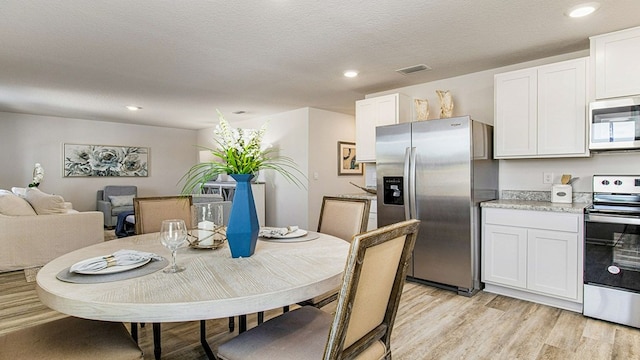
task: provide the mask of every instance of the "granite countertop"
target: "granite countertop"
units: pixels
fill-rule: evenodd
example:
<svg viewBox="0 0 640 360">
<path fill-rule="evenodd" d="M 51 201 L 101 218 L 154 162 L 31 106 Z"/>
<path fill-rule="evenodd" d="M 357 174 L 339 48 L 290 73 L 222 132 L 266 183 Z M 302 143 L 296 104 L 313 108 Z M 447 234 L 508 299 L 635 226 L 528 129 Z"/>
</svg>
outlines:
<svg viewBox="0 0 640 360">
<path fill-rule="evenodd" d="M 490 208 L 498 208 L 524 210 L 547 211 L 555 212 L 576 213 L 583 213 L 585 207 L 586 207 L 592 204 L 588 202 L 560 203 L 553 203 L 549 201 L 522 200 L 514 199 L 501 199 L 499 200 L 495 200 L 483 202 L 481 203 L 481 207 Z"/>
<path fill-rule="evenodd" d="M 340 197 L 351 198 L 362 199 L 377 200 L 377 196 L 376 194 L 372 194 L 365 192 L 358 192 L 360 193 L 356 193 L 340 194 L 336 196 Z"/>
</svg>

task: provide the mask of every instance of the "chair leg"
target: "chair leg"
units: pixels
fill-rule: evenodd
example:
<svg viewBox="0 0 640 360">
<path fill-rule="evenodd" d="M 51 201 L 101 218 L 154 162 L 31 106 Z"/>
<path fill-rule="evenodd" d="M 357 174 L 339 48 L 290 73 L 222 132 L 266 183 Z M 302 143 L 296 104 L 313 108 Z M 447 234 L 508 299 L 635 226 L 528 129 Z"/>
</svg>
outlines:
<svg viewBox="0 0 640 360">
<path fill-rule="evenodd" d="M 156 360 L 159 360 L 161 357 L 161 327 L 160 323 L 153 323 L 153 327 L 154 349 L 154 355 Z"/>
<path fill-rule="evenodd" d="M 210 347 L 206 339 L 206 321 L 201 319 L 200 324 L 200 336 L 201 344 L 206 354 L 208 359 L 217 359 Z"/>
<path fill-rule="evenodd" d="M 242 333 L 246 331 L 247 329 L 247 324 L 246 315 L 240 315 L 239 318 L 238 323 L 239 321 L 239 333 Z"/>
<path fill-rule="evenodd" d="M 130 323 L 131 335 L 135 342 L 138 343 L 138 324 L 134 322 Z"/>
</svg>

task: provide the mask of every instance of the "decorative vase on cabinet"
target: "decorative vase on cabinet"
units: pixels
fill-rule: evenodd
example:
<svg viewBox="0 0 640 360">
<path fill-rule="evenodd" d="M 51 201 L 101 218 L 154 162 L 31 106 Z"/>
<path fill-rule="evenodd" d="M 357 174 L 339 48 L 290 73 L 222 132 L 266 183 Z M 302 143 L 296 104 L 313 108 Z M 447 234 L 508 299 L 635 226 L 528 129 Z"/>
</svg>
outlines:
<svg viewBox="0 0 640 360">
<path fill-rule="evenodd" d="M 237 182 L 226 233 L 232 256 L 232 258 L 245 257 L 249 257 L 254 253 L 257 241 L 259 230 L 259 224 L 251 186 L 250 182 L 253 177 L 253 174 L 231 174 L 230 176 Z"/>
</svg>

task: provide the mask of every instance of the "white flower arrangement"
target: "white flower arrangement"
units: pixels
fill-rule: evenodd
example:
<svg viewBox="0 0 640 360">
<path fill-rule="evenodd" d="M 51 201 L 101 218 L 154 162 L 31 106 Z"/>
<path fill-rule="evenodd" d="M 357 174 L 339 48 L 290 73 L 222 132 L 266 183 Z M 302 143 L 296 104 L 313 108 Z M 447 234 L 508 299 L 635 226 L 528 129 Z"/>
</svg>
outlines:
<svg viewBox="0 0 640 360">
<path fill-rule="evenodd" d="M 44 170 L 40 163 L 35 163 L 34 169 L 33 172 L 33 178 L 32 182 L 27 186 L 29 187 L 38 187 L 44 176 Z"/>
<path fill-rule="evenodd" d="M 259 170 L 269 169 L 274 170 L 296 185 L 305 187 L 296 175 L 304 175 L 297 167 L 294 161 L 289 157 L 277 155 L 277 149 L 270 147 L 263 149 L 262 140 L 266 130 L 266 122 L 259 130 L 251 129 L 232 128 L 218 110 L 219 122 L 214 131 L 218 147 L 214 149 L 203 147 L 218 159 L 214 161 L 196 164 L 180 179 L 185 181 L 182 194 L 190 194 L 197 188 L 202 187 L 204 183 L 215 179 L 221 174 L 257 174 Z"/>
</svg>

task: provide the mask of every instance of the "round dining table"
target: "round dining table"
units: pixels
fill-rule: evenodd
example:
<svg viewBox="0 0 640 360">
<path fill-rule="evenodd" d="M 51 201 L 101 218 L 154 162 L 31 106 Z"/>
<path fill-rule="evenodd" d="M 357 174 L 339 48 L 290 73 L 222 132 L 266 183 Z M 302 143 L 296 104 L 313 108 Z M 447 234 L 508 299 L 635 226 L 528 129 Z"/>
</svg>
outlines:
<svg viewBox="0 0 640 360">
<path fill-rule="evenodd" d="M 260 312 L 285 306 L 309 299 L 337 288 L 340 284 L 350 244 L 342 239 L 325 234 L 310 232 L 306 237 L 298 239 L 258 239 L 254 255 L 244 258 L 232 258 L 227 243 L 215 250 L 184 247 L 178 250 L 177 263 L 187 269 L 177 273 L 165 273 L 161 270 L 152 273 L 123 280 L 94 283 L 77 283 L 62 281 L 57 277 L 73 264 L 92 257 L 107 256 L 119 250 L 135 250 L 154 253 L 170 259 L 171 252 L 160 244 L 159 233 L 126 237 L 97 244 L 68 253 L 49 262 L 37 273 L 37 293 L 42 302 L 47 306 L 62 313 L 78 317 L 97 320 L 136 323 L 143 322 L 156 323 L 216 319 Z"/>
</svg>

